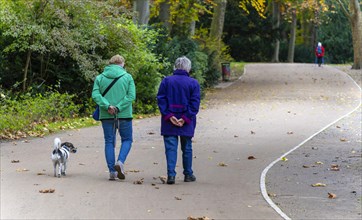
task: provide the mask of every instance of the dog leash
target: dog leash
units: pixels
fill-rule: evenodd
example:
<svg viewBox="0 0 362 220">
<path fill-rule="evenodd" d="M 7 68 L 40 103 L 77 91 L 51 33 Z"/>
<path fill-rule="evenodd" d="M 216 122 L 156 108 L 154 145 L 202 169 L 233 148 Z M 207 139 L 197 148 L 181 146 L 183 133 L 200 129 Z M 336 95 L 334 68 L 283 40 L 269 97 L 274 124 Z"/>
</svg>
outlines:
<svg viewBox="0 0 362 220">
<path fill-rule="evenodd" d="M 119 131 L 119 120 L 117 119 L 117 115 L 118 111 L 116 109 L 116 112 L 114 116 L 114 121 L 113 126 L 114 130 L 113 128 L 114 134 L 114 148 L 116 147 L 117 131 L 117 127 L 118 129 Z M 117 122 L 117 126 L 116 125 Z"/>
</svg>

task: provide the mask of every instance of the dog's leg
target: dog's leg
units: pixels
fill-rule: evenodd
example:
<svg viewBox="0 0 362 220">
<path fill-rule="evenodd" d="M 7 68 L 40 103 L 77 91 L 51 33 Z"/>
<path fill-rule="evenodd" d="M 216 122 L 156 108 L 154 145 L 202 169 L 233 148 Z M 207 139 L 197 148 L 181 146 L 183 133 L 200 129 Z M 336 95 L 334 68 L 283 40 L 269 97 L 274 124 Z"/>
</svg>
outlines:
<svg viewBox="0 0 362 220">
<path fill-rule="evenodd" d="M 58 176 L 59 179 L 61 177 L 61 173 L 63 165 L 62 163 L 59 163 Z"/>
<path fill-rule="evenodd" d="M 67 165 L 66 160 L 63 165 L 62 174 L 64 176 L 66 176 L 66 171 Z"/>
<path fill-rule="evenodd" d="M 57 166 L 55 162 L 53 162 L 53 165 L 54 177 L 56 177 L 56 166 Z"/>
</svg>

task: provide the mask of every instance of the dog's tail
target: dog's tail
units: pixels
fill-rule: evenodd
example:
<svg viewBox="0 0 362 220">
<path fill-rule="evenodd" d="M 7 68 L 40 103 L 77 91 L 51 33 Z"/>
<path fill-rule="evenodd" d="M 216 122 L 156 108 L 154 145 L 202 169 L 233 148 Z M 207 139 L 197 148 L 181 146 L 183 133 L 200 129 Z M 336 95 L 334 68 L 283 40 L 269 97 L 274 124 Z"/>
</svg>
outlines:
<svg viewBox="0 0 362 220">
<path fill-rule="evenodd" d="M 61 145 L 61 142 L 60 138 L 55 138 L 54 141 L 54 150 L 60 149 Z"/>
</svg>

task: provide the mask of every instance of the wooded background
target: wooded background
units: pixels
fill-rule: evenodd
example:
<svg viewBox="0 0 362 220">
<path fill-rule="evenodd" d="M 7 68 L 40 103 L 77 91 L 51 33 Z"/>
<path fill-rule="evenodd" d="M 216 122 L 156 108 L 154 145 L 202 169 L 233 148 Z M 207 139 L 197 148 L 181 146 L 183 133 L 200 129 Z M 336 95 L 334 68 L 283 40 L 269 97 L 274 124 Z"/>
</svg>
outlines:
<svg viewBox="0 0 362 220">
<path fill-rule="evenodd" d="M 311 63 L 315 62 L 314 49 L 317 43 L 321 41 L 326 50 L 325 63 L 350 63 L 354 69 L 362 69 L 362 27 L 361 2 L 357 0 L 152 0 L 0 0 L 0 99 L 2 106 L 6 105 L 6 99 L 17 99 L 20 94 L 28 94 L 31 98 L 51 91 L 72 94 L 72 102 L 81 105 L 77 114 L 88 114 L 94 105 L 90 98 L 94 77 L 101 72 L 111 56 L 119 53 L 126 58 L 126 70 L 134 76 L 137 89 L 136 113 L 151 113 L 157 111 L 155 95 L 160 81 L 163 77 L 172 73 L 173 63 L 178 56 L 187 55 L 192 61 L 192 76 L 198 79 L 203 89 L 215 85 L 221 77 L 221 62 L 296 62 Z"/>
</svg>

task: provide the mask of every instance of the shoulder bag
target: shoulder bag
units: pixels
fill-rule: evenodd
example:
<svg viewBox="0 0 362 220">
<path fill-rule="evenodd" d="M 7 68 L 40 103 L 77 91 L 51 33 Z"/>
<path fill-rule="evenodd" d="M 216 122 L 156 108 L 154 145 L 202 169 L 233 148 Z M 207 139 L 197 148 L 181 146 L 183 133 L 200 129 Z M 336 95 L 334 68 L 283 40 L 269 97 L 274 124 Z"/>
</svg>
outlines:
<svg viewBox="0 0 362 220">
<path fill-rule="evenodd" d="M 102 94 L 103 98 L 105 95 L 116 82 L 119 79 L 124 75 L 120 76 L 114 79 Z M 99 118 L 99 105 L 97 105 L 95 110 L 92 115 L 93 119 L 97 121 L 101 120 Z"/>
</svg>

